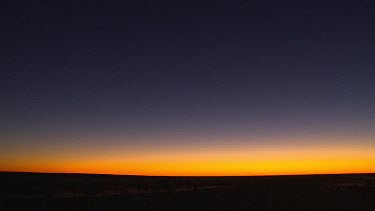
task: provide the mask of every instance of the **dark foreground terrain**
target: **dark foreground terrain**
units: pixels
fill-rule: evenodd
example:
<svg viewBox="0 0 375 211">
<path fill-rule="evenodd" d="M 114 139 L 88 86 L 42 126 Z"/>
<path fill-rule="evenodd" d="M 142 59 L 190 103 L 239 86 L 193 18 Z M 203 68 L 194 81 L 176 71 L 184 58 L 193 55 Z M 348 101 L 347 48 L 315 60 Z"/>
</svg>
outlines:
<svg viewBox="0 0 375 211">
<path fill-rule="evenodd" d="M 364 210 L 375 211 L 375 174 L 329 175 L 285 176 L 243 177 L 157 177 L 75 174 L 50 174 L 28 173 L 14 173 L 2 172 L 0 176 L 0 210 L 147 210 L 258 210 L 331 210 L 353 210 L 360 211 Z"/>
</svg>

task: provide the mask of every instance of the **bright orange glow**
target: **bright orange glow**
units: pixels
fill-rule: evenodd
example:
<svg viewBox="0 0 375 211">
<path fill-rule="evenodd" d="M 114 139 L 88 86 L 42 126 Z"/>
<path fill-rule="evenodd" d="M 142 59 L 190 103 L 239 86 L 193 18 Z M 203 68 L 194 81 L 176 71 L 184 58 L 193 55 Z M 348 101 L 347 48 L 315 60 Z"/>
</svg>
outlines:
<svg viewBox="0 0 375 211">
<path fill-rule="evenodd" d="M 241 145 L 240 146 L 208 148 L 190 148 L 178 149 L 174 148 L 138 151 L 132 154 L 121 148 L 112 149 L 99 153 L 95 150 L 72 154 L 53 155 L 44 154 L 29 156 L 2 156 L 0 162 L 1 170 L 8 171 L 58 172 L 101 173 L 143 175 L 269 175 L 292 174 L 317 174 L 340 173 L 364 173 L 375 172 L 375 148 L 366 146 L 361 147 L 349 145 L 333 146 L 302 146 L 294 147 L 288 146 L 280 147 Z"/>
</svg>

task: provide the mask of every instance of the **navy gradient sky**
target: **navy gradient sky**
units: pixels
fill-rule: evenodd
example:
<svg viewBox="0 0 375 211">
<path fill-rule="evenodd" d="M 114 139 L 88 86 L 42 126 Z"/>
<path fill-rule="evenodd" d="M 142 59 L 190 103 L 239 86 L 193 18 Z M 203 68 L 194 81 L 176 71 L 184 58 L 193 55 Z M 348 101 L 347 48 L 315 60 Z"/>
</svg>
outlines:
<svg viewBox="0 0 375 211">
<path fill-rule="evenodd" d="M 92 147 L 122 147 L 142 151 L 152 148 L 160 148 L 160 153 L 167 153 L 161 149 L 170 147 L 207 146 L 239 144 L 286 146 L 294 146 L 307 141 L 311 144 L 338 144 L 346 142 L 374 148 L 375 102 L 375 26 L 374 4 L 370 1 L 186 1 L 69 1 L 31 1 L 2 3 L 1 12 L 0 85 L 1 89 L 0 120 L 2 159 L 6 160 L 11 154 L 20 157 L 26 153 L 43 154 L 45 150 L 64 154 L 65 150 L 75 149 L 73 156 Z M 344 139 L 340 137 L 356 137 Z"/>
</svg>

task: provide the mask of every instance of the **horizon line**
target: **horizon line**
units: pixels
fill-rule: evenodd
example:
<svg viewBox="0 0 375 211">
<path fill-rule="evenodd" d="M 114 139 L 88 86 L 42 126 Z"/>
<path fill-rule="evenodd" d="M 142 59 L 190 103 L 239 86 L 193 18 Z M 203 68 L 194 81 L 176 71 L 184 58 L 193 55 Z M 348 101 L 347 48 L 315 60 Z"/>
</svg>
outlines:
<svg viewBox="0 0 375 211">
<path fill-rule="evenodd" d="M 41 174 L 66 174 L 87 175 L 98 175 L 119 176 L 129 176 L 150 177 L 262 177 L 283 176 L 311 176 L 338 175 L 350 175 L 371 174 L 375 174 L 375 172 L 356 172 L 334 173 L 330 173 L 302 174 L 275 174 L 253 175 L 144 175 L 120 174 L 100 173 L 96 173 L 74 172 L 39 172 L 17 171 L 1 171 L 0 169 L 0 173 L 20 173 Z"/>
</svg>

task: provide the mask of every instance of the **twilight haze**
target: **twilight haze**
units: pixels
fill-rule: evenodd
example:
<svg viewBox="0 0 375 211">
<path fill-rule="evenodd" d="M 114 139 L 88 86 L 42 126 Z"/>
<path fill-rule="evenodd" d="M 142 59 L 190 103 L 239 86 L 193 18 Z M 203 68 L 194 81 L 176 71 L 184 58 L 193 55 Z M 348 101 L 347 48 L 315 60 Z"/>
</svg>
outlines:
<svg viewBox="0 0 375 211">
<path fill-rule="evenodd" d="M 258 175 L 291 174 L 352 173 L 375 172 L 375 48 L 374 7 L 371 1 L 244 1 L 237 3 L 230 1 L 87 1 L 66 0 L 62 1 L 30 1 L 1 3 L 1 43 L 0 166 L 1 171 L 64 172 L 158 175 Z"/>
</svg>

